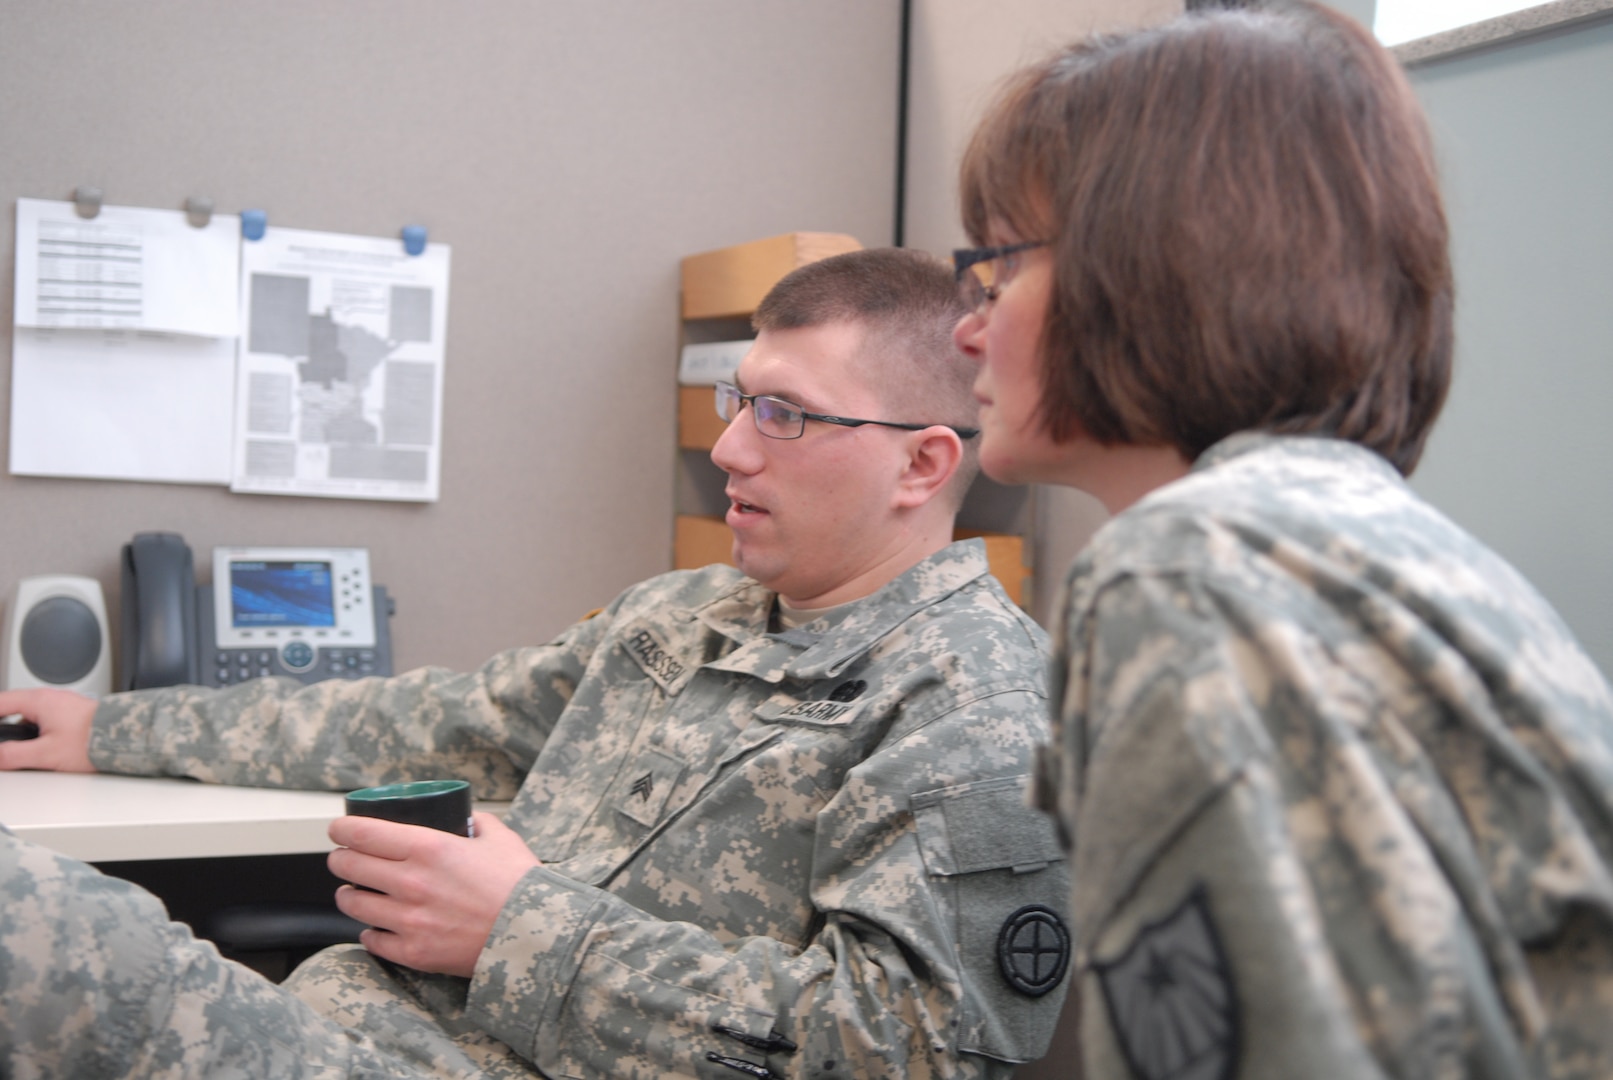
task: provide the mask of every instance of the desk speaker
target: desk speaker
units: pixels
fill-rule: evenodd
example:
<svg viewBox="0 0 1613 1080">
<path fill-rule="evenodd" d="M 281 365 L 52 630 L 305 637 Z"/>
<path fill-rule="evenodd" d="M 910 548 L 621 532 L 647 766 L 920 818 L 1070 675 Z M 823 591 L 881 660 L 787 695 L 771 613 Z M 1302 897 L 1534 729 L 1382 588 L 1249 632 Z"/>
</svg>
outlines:
<svg viewBox="0 0 1613 1080">
<path fill-rule="evenodd" d="M 5 606 L 3 641 L 0 645 L 0 689 L 55 687 L 97 696 L 111 692 L 111 644 L 103 593 L 96 579 L 71 575 L 47 575 L 20 579 L 10 593 Z"/>
</svg>

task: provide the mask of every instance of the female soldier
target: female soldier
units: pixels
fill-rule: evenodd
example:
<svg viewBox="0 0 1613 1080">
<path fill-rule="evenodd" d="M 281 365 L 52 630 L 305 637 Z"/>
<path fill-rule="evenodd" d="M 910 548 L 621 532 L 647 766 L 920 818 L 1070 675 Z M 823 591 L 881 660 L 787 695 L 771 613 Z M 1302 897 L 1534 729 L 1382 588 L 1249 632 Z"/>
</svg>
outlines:
<svg viewBox="0 0 1613 1080">
<path fill-rule="evenodd" d="M 1088 1076 L 1193 1077 L 1592 1077 L 1613 1069 L 1613 703 L 1606 683 L 1556 615 L 1515 570 L 1417 497 L 1405 483 L 1447 393 L 1452 345 L 1452 284 L 1446 229 L 1425 122 L 1397 63 L 1355 23 L 1316 5 L 1191 14 L 1166 26 L 1080 44 L 1014 77 L 975 135 L 962 167 L 963 219 L 977 248 L 957 254 L 960 283 L 972 309 L 954 336 L 979 363 L 984 469 L 1000 481 L 1067 483 L 1097 496 L 1113 516 L 1072 568 L 1058 625 L 1055 740 L 1040 775 L 1043 804 L 1057 813 L 1072 853 L 1081 1038 Z"/>
</svg>

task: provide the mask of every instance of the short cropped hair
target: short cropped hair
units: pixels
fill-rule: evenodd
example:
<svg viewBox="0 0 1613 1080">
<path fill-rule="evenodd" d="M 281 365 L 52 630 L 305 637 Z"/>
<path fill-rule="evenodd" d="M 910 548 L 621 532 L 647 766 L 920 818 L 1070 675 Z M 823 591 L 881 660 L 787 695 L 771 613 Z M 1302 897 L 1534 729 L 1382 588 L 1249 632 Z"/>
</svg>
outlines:
<svg viewBox="0 0 1613 1080">
<path fill-rule="evenodd" d="M 1311 2 L 1297 1 L 1194 12 L 1162 26 L 1079 43 L 1012 77 L 977 130 L 962 164 L 960 193 L 965 227 L 979 244 L 991 236 L 1051 242 L 1055 282 L 1043 338 L 1041 424 L 1056 442 L 1084 433 L 1104 444 L 1173 445 L 1191 460 L 1216 441 L 1244 429 L 1329 435 L 1365 444 L 1409 475 L 1447 395 L 1451 370 L 1453 290 L 1446 223 L 1426 121 L 1397 62 L 1355 22 Z"/>
<path fill-rule="evenodd" d="M 803 265 L 780 280 L 760 303 L 751 318 L 757 332 L 813 327 L 847 321 L 864 327 L 863 370 L 890 414 L 876 419 L 977 427 L 979 407 L 972 390 L 977 365 L 956 347 L 952 332 L 965 312 L 950 266 L 936 257 L 910 249 L 878 248 L 845 253 Z M 955 509 L 978 470 L 978 437 L 963 440 L 964 457 L 950 487 Z"/>
</svg>

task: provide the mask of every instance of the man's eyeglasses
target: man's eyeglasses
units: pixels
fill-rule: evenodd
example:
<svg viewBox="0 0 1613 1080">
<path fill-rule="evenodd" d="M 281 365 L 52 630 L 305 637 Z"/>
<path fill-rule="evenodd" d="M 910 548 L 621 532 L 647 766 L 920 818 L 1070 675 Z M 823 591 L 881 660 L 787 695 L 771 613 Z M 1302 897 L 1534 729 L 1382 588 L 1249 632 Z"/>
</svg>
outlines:
<svg viewBox="0 0 1613 1080">
<path fill-rule="evenodd" d="M 1000 289 L 1016 274 L 1020 261 L 1017 257 L 1018 253 L 1048 245 L 1048 241 L 1030 241 L 1001 246 L 960 249 L 953 251 L 954 271 L 961 299 L 971 312 L 978 312 L 997 299 Z"/>
<path fill-rule="evenodd" d="M 767 437 L 784 440 L 800 438 L 803 434 L 805 421 L 812 420 L 848 427 L 876 425 L 908 430 L 922 430 L 935 426 L 946 426 L 966 440 L 979 434 L 978 429 L 944 425 L 904 423 L 853 418 L 809 412 L 795 403 L 770 395 L 746 395 L 731 383 L 719 382 L 715 384 L 715 403 L 717 415 L 726 422 L 734 420 L 747 402 L 751 405 L 753 420 L 759 433 Z"/>
</svg>

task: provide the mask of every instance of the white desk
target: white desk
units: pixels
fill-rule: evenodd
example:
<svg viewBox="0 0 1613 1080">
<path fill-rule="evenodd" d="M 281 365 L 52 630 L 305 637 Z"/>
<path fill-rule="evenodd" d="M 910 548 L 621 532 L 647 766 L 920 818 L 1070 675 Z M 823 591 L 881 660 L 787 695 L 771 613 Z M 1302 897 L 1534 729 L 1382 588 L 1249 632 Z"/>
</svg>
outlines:
<svg viewBox="0 0 1613 1080">
<path fill-rule="evenodd" d="M 177 779 L 36 772 L 0 772 L 0 821 L 16 835 L 85 861 L 101 861 L 290 854 L 329 851 L 333 846 L 325 835 L 330 821 L 343 814 L 343 796 L 336 793 L 229 787 Z"/>
<path fill-rule="evenodd" d="M 342 794 L 223 786 L 170 778 L 148 778 L 98 774 L 0 772 L 0 822 L 17 835 L 67 855 L 93 862 L 249 855 L 276 855 L 326 852 L 333 847 L 325 833 L 330 822 L 344 813 Z M 501 814 L 508 803 L 490 803 L 476 808 Z"/>
</svg>

